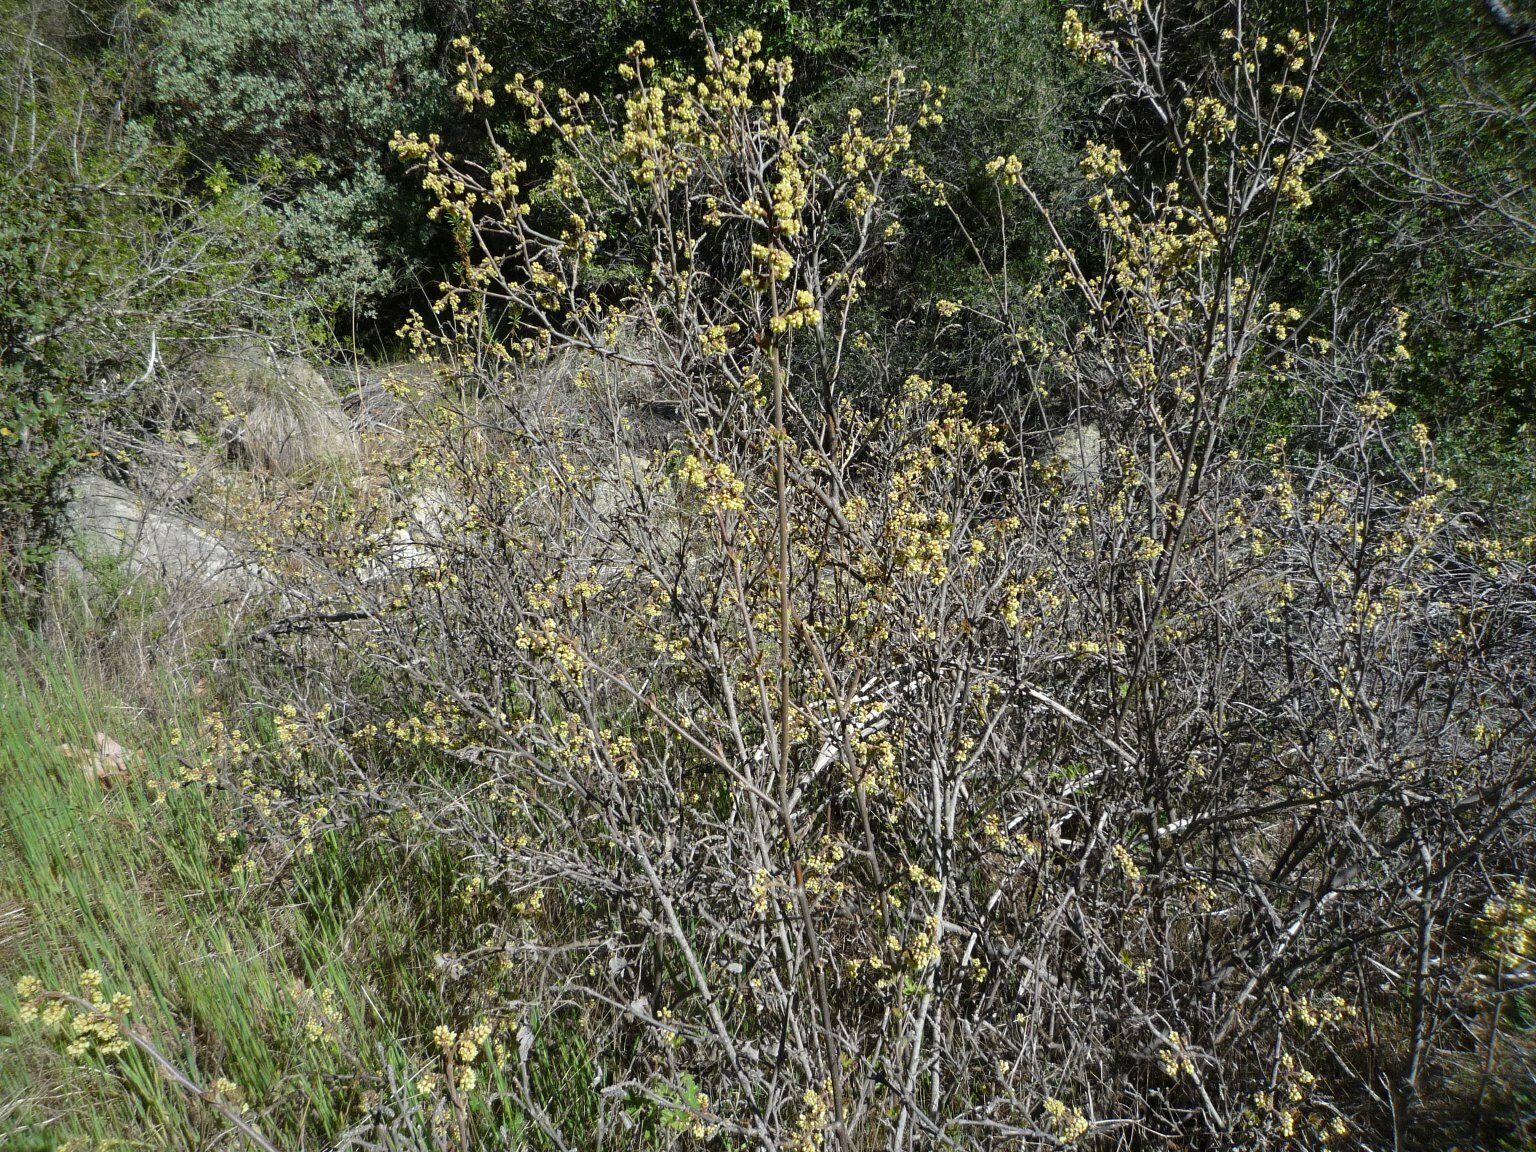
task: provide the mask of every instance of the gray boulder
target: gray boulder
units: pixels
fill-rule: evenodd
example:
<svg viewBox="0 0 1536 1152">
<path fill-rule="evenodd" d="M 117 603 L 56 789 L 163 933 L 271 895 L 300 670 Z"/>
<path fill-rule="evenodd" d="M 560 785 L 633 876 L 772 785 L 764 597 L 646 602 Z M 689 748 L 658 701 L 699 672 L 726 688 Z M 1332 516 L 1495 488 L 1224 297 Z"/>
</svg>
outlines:
<svg viewBox="0 0 1536 1152">
<path fill-rule="evenodd" d="M 1073 422 L 1053 440 L 1052 455 L 1064 463 L 1066 478 L 1071 486 L 1079 490 L 1094 487 L 1102 478 L 1103 438 L 1096 424 Z"/>
<path fill-rule="evenodd" d="M 221 598 L 247 595 L 272 586 L 271 574 L 243 559 L 225 542 L 185 517 L 151 507 L 126 488 L 100 477 L 87 477 L 75 482 L 65 513 L 65 549 L 60 561 L 64 572 L 86 580 L 111 565 L 131 582 L 150 580 L 187 590 L 201 590 Z"/>
</svg>

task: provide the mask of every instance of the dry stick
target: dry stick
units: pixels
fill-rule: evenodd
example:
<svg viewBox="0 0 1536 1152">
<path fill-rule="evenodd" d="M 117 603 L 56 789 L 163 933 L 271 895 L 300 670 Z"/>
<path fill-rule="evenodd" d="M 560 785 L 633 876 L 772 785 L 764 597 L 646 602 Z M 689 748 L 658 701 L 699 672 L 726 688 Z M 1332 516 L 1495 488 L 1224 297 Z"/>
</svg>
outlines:
<svg viewBox="0 0 1536 1152">
<path fill-rule="evenodd" d="M 222 1101 L 212 1092 L 201 1087 L 173 1064 L 139 1031 L 127 1025 L 120 1015 L 102 1010 L 84 999 L 67 993 L 57 992 L 40 993 L 38 998 L 72 1005 L 95 1017 L 109 1019 L 115 1023 L 120 1034 L 147 1055 L 165 1077 L 188 1093 L 213 1107 L 263 1152 L 279 1152 L 275 1145 L 270 1142 L 235 1109 Z"/>
<path fill-rule="evenodd" d="M 1504 953 L 1500 951 L 1497 958 L 1497 965 L 1494 981 L 1494 1009 L 1490 1020 L 1486 1055 L 1481 1068 L 1477 1093 L 1473 1109 L 1474 1114 L 1480 1114 L 1492 1074 L 1505 997 L 1503 989 L 1505 969 Z"/>
<path fill-rule="evenodd" d="M 745 610 L 747 599 L 741 580 L 739 557 L 732 554 L 732 570 L 737 604 L 743 608 L 742 619 L 748 642 L 751 662 L 755 668 L 760 665 L 758 644 L 750 613 Z M 784 916 L 777 914 L 774 918 L 774 931 L 783 957 L 785 974 L 792 980 L 797 979 L 802 967 L 797 962 L 798 955 L 790 945 Z M 764 798 L 764 806 L 778 815 L 787 840 L 787 849 L 792 859 L 796 858 L 795 841 L 792 824 L 786 826 L 784 819 L 786 811 L 791 811 L 797 801 L 792 800 L 787 809 L 782 803 Z M 812 952 L 819 969 L 819 952 L 815 949 L 814 926 L 810 921 L 808 904 L 804 899 L 803 888 L 798 893 L 806 933 L 811 934 Z M 761 858 L 765 864 L 771 861 L 771 852 L 760 820 L 754 819 L 754 829 Z M 742 756 L 747 755 L 733 705 L 731 715 L 733 735 Z M 751 759 L 753 763 L 760 763 L 771 754 L 772 734 Z M 756 676 L 765 717 L 769 709 L 760 671 Z M 798 1024 L 794 1024 L 797 1042 L 803 1052 L 805 1047 Z M 829 1027 L 830 1015 L 823 1015 L 824 1027 Z M 790 1027 L 791 1017 L 786 1012 L 785 1027 Z M 827 1009 L 824 997 L 821 1008 Z M 731 699 L 728 690 L 725 698 Z"/>
<path fill-rule="evenodd" d="M 843 1147 L 851 1148 L 851 1137 L 846 1128 L 846 1115 L 839 1049 L 827 992 L 820 946 L 811 910 L 801 878 L 797 839 L 794 831 L 789 790 L 791 639 L 790 532 L 787 489 L 786 432 L 784 415 L 786 380 L 777 340 L 770 330 L 768 348 L 774 395 L 775 490 L 778 531 L 778 609 L 779 621 L 777 749 L 778 812 L 796 875 L 795 893 L 811 954 L 812 980 L 823 1021 L 823 1045 L 833 1092 L 837 1131 Z M 777 282 L 769 270 L 770 312 L 776 319 L 780 313 Z"/>
</svg>

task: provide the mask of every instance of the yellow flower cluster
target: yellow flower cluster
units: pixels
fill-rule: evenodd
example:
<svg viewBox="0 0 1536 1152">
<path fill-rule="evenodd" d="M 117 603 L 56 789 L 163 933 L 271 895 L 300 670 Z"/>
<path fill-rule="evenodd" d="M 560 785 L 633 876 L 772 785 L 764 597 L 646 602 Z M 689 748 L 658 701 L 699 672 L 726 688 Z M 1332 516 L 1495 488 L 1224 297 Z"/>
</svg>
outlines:
<svg viewBox="0 0 1536 1152">
<path fill-rule="evenodd" d="M 562 632 L 557 621 L 552 617 L 546 617 L 536 623 L 518 623 L 514 630 L 514 642 L 517 648 L 546 658 L 552 671 L 560 682 L 578 686 L 585 682 L 586 668 L 585 662 L 576 648 Z"/>
<path fill-rule="evenodd" d="M 1184 134 L 1187 140 L 1195 140 L 1210 144 L 1219 144 L 1228 139 L 1236 129 L 1237 121 L 1235 111 L 1221 99 L 1211 96 L 1185 97 L 1182 104 L 1185 113 Z"/>
<path fill-rule="evenodd" d="M 1109 58 L 1105 38 L 1098 31 L 1089 29 L 1084 25 L 1081 12 L 1076 8 L 1069 8 L 1064 16 L 1061 32 L 1063 46 L 1080 64 L 1108 64 Z"/>
<path fill-rule="evenodd" d="M 1128 849 L 1122 843 L 1116 843 L 1112 849 L 1113 858 L 1126 879 L 1134 883 L 1141 879 L 1142 873 Z"/>
<path fill-rule="evenodd" d="M 717 460 L 707 464 L 694 454 L 689 454 L 683 459 L 678 472 L 678 479 L 685 488 L 701 494 L 704 508 L 709 511 L 723 513 L 729 512 L 740 513 L 746 510 L 746 486 L 725 461 Z"/>
<path fill-rule="evenodd" d="M 1196 1076 L 1195 1064 L 1185 1045 L 1180 1033 L 1175 1030 L 1168 1033 L 1168 1046 L 1160 1050 L 1157 1055 L 1159 1063 L 1164 1073 L 1171 1078 L 1185 1077 L 1192 1078 Z"/>
<path fill-rule="evenodd" d="M 828 1082 L 818 1090 L 807 1088 L 802 1095 L 802 1109 L 796 1119 L 788 1147 L 789 1152 L 819 1152 L 824 1147 L 832 1116 L 832 1096 L 831 1087 Z"/>
<path fill-rule="evenodd" d="M 1093 141 L 1089 141 L 1085 146 L 1083 154 L 1079 160 L 1079 169 L 1086 178 L 1095 182 L 1106 183 L 1112 181 L 1125 174 L 1127 170 L 1119 149 Z"/>
<path fill-rule="evenodd" d="M 1287 1015 L 1295 1023 L 1312 1030 L 1334 1027 L 1357 1014 L 1356 1009 L 1341 997 L 1335 996 L 1321 998 L 1308 993 L 1294 994 L 1287 990 L 1286 995 L 1289 1002 Z"/>
<path fill-rule="evenodd" d="M 1081 1111 L 1054 1097 L 1049 1097 L 1042 1104 L 1045 1113 L 1048 1127 L 1062 1143 L 1074 1143 L 1089 1132 L 1091 1125 Z"/>
<path fill-rule="evenodd" d="M 452 47 L 464 53 L 466 59 L 457 65 L 458 80 L 454 92 L 467 111 L 473 111 L 477 104 L 487 109 L 495 105 L 495 94 L 490 85 L 481 83 L 492 74 L 492 67 L 478 48 L 472 44 L 468 37 L 459 37 L 452 42 Z"/>
<path fill-rule="evenodd" d="M 413 747 L 450 750 L 460 746 L 469 738 L 468 722 L 461 709 L 455 702 L 427 700 L 418 711 L 401 722 L 389 717 L 384 724 L 384 731 L 390 738 Z"/>
<path fill-rule="evenodd" d="M 1484 908 L 1480 924 L 1490 941 L 1494 954 L 1503 965 L 1512 970 L 1524 970 L 1536 963 L 1536 895 L 1523 883 L 1514 883 L 1503 897 L 1488 901 Z"/>
<path fill-rule="evenodd" d="M 68 1055 L 79 1059 L 93 1054 L 105 1057 L 117 1056 L 127 1049 L 131 1042 L 122 1030 L 121 1020 L 132 1008 L 131 998 L 125 993 L 118 993 L 108 998 L 102 990 L 104 978 L 99 969 L 87 969 L 79 974 L 80 997 L 88 1002 L 90 1008 L 70 1012 L 69 1003 L 62 994 L 51 993 L 36 976 L 24 975 L 15 983 L 15 992 L 19 1002 L 19 1017 L 24 1022 L 38 1020 L 49 1031 L 61 1030 L 67 1017 L 71 1038 L 65 1049 Z"/>
<path fill-rule="evenodd" d="M 1267 46 L 1288 73 L 1299 73 L 1306 67 L 1307 59 L 1305 53 L 1316 44 L 1316 33 L 1304 33 L 1292 27 L 1284 37 L 1277 37 L 1271 46 L 1266 38 L 1261 36 L 1255 46 L 1261 53 Z M 1273 96 L 1299 101 L 1305 94 L 1305 88 L 1293 79 L 1283 76 L 1281 80 L 1271 83 L 1269 90 Z"/>
<path fill-rule="evenodd" d="M 1290 207 L 1298 210 L 1311 206 L 1312 196 L 1305 182 L 1306 172 L 1329 154 L 1331 144 L 1327 135 L 1322 129 L 1313 129 L 1310 144 L 1295 152 L 1276 152 L 1272 160 L 1274 171 L 1268 186 Z"/>
<path fill-rule="evenodd" d="M 1316 1075 L 1306 1068 L 1289 1052 L 1282 1052 L 1278 1062 L 1275 1088 L 1253 1093 L 1253 1107 L 1244 1116 L 1245 1127 L 1276 1136 L 1287 1142 L 1294 1141 L 1301 1147 L 1329 1147 L 1348 1134 L 1349 1128 L 1338 1115 L 1320 1110 L 1308 1110 L 1308 1101 L 1317 1082 Z"/>
<path fill-rule="evenodd" d="M 341 1017 L 333 990 L 327 988 L 316 991 L 307 988 L 302 981 L 295 980 L 289 987 L 288 994 L 295 1007 L 303 1036 L 309 1043 L 317 1044 L 329 1037 L 334 1039 Z"/>
<path fill-rule="evenodd" d="M 490 1024 L 477 1023 L 460 1034 L 442 1023 L 433 1030 L 432 1043 L 441 1056 L 443 1072 L 425 1072 L 415 1080 L 416 1091 L 423 1096 L 433 1096 L 445 1085 L 461 1096 L 475 1089 L 479 1082 L 479 1077 L 474 1065 L 492 1034 Z M 498 1060 L 500 1057 L 500 1042 L 496 1046 Z"/>
<path fill-rule="evenodd" d="M 808 327 L 815 327 L 821 323 L 822 312 L 814 306 L 814 298 L 808 290 L 801 289 L 796 292 L 792 307 L 771 318 L 770 329 L 777 336 L 791 330 Z"/>
<path fill-rule="evenodd" d="M 846 849 L 840 841 L 824 836 L 816 851 L 810 854 L 804 862 L 803 871 L 804 876 L 803 885 L 807 893 L 814 896 L 827 896 L 834 900 L 842 895 L 846 887 L 843 882 L 834 878 L 846 855 Z"/>
<path fill-rule="evenodd" d="M 1014 153 L 1003 156 L 998 156 L 987 162 L 984 169 L 987 175 L 999 180 L 1004 186 L 1017 186 L 1022 184 L 1023 164 Z"/>
</svg>

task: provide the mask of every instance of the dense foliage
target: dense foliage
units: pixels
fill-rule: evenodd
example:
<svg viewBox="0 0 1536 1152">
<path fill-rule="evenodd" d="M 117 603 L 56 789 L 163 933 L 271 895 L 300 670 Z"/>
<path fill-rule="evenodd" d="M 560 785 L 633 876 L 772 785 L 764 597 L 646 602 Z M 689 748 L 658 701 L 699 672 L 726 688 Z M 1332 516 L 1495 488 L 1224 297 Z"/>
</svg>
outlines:
<svg viewBox="0 0 1536 1152">
<path fill-rule="evenodd" d="M 134 434 L 151 414 L 164 381 L 164 356 L 182 338 L 222 331 L 261 310 L 274 318 L 286 310 L 263 296 L 261 286 L 282 264 L 270 247 L 274 239 L 251 190 L 231 188 L 216 196 L 198 195 L 185 187 L 182 152 L 154 138 L 147 124 L 121 117 L 108 68 L 72 67 L 42 37 L 36 14 L 7 5 L 0 62 L 7 97 L 0 115 L 0 480 L 0 569 L 9 609 L 32 604 L 71 474 L 87 459 L 127 459 Z"/>
<path fill-rule="evenodd" d="M 358 310 L 399 289 L 409 246 L 396 234 L 412 226 L 384 169 L 388 135 L 429 113 L 441 82 L 429 66 L 433 36 L 413 26 L 419 15 L 408 4 L 382 0 L 367 3 L 228 0 L 179 4 L 168 11 L 153 62 L 152 108 L 166 130 L 180 138 L 208 169 L 207 181 L 249 180 L 266 170 L 287 176 L 279 212 L 283 242 L 303 261 L 303 291 L 313 294 L 322 311 Z"/>
<path fill-rule="evenodd" d="M 1325 308 L 1389 298 L 1408 312 L 1414 355 L 1399 374 L 1396 395 L 1435 430 L 1442 455 L 1481 496 L 1517 500 L 1530 520 L 1532 419 L 1536 414 L 1536 364 L 1531 357 L 1531 296 L 1536 259 L 1536 137 L 1528 116 L 1536 63 L 1530 44 L 1490 17 L 1495 8 L 1519 14 L 1520 5 L 1362 0 L 1337 22 L 1329 43 L 1329 127 L 1342 142 L 1337 175 L 1320 195 L 1318 215 L 1294 236 L 1291 277 L 1296 295 Z M 1304 20 L 1302 6 L 1278 4 L 1278 19 Z"/>
</svg>

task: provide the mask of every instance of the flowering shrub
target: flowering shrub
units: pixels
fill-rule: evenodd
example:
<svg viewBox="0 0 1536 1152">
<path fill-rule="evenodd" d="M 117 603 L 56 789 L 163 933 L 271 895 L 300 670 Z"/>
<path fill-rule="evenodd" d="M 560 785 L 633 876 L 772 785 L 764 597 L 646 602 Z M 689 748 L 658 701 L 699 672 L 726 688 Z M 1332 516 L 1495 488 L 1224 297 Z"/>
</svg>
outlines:
<svg viewBox="0 0 1536 1152">
<path fill-rule="evenodd" d="M 1406 452 L 1379 384 L 1408 351 L 1397 318 L 1339 333 L 1270 295 L 1269 243 L 1328 159 L 1312 98 L 1318 44 L 1302 31 L 1267 40 L 1238 23 L 1196 95 L 1154 66 L 1182 27 L 1157 5 L 1118 0 L 1100 21 L 1068 16 L 1067 47 L 1107 69 L 1119 100 L 1166 125 L 1167 149 L 1149 162 L 1088 145 L 1099 247 L 1076 252 L 1058 232 L 1050 282 L 934 305 L 994 329 L 1027 393 L 1020 415 L 979 412 L 959 387 L 885 360 L 863 321 L 906 194 L 945 206 L 960 197 L 910 158 L 914 133 L 941 130 L 943 93 L 893 72 L 884 92 L 821 135 L 791 115 L 789 62 L 764 57 L 753 33 L 710 46 L 697 75 L 666 72 L 635 45 L 620 106 L 497 74 L 467 41 L 458 96 L 471 111 L 512 102 L 554 148 L 538 172 L 495 143 L 475 162 L 415 136 L 396 139 L 458 235 L 464 266 L 415 340 L 443 366 L 445 397 L 424 403 L 417 448 L 384 492 L 347 506 L 302 544 L 317 587 L 347 607 L 292 618 L 287 751 L 244 757 L 245 790 L 277 836 L 409 823 L 451 852 L 472 940 L 444 963 L 474 986 L 487 1033 L 471 1044 L 444 1024 L 416 1090 L 466 1119 L 488 1036 L 519 1037 L 496 1063 L 501 1093 L 556 1148 L 638 1123 L 664 1125 L 678 1143 L 804 1148 L 1030 1146 L 1324 1148 L 1405 1121 L 1445 1051 L 1451 974 L 1438 958 L 1485 904 L 1484 873 L 1513 868 L 1530 848 L 1532 631 L 1529 548 L 1478 537 L 1421 432 Z M 1290 388 L 1314 413 L 1302 443 L 1265 442 L 1236 417 L 1257 388 Z M 577 1129 L 536 1068 L 576 1036 L 592 1101 Z M 624 430 L 636 379 L 681 414 L 676 443 L 640 451 Z M 526 382 L 560 368 L 573 379 L 571 408 L 551 416 Z M 985 165 L 1003 212 L 1024 165 L 1007 155 Z M 1079 319 L 1053 326 L 1034 304 L 1065 292 Z"/>
</svg>

